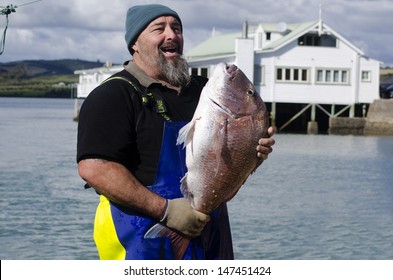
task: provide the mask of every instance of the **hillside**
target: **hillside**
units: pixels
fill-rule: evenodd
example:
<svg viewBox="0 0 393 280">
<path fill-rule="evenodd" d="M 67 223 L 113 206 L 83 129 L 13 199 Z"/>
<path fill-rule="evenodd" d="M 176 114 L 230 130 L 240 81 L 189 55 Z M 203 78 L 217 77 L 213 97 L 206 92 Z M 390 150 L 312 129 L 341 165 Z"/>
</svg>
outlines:
<svg viewBox="0 0 393 280">
<path fill-rule="evenodd" d="M 0 63 L 0 96 L 17 97 L 70 97 L 72 93 L 72 88 L 74 84 L 78 82 L 78 76 L 74 75 L 74 70 L 88 69 L 102 66 L 103 62 L 97 62 L 85 61 L 77 59 L 64 59 L 60 60 L 28 60 L 4 63 Z"/>
<path fill-rule="evenodd" d="M 99 62 L 84 61 L 77 59 L 63 59 L 61 60 L 28 60 L 12 62 L 4 63 L 0 63 L 0 78 L 31 78 L 41 76 L 66 75 L 73 74 L 75 70 L 86 69 L 102 66 L 105 63 Z"/>
<path fill-rule="evenodd" d="M 104 62 L 94 62 L 75 59 L 64 59 L 60 60 L 28 60 L 3 63 L 0 62 L 0 97 L 47 97 L 68 98 L 74 95 L 74 87 L 77 82 L 79 77 L 73 73 L 76 70 L 89 69 L 103 66 Z M 380 75 L 380 83 L 393 83 L 393 68 L 381 68 Z"/>
<path fill-rule="evenodd" d="M 381 68 L 380 71 L 380 83 L 393 83 L 393 68 Z"/>
</svg>

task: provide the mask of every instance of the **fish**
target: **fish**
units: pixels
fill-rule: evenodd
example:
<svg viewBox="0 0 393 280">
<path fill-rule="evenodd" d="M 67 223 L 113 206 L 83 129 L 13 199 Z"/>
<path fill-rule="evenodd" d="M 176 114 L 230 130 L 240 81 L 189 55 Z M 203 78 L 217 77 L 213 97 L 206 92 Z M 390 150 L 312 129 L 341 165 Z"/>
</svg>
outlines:
<svg viewBox="0 0 393 280">
<path fill-rule="evenodd" d="M 263 160 L 257 156 L 256 147 L 260 138 L 268 137 L 269 115 L 265 104 L 253 84 L 239 67 L 233 64 L 229 65 L 220 62 L 216 67 L 201 93 L 200 99 L 191 121 L 180 129 L 176 145 L 182 145 L 186 150 L 186 160 L 187 172 L 180 182 L 180 188 L 183 195 L 190 203 L 194 209 L 205 214 L 209 214 L 225 202 L 230 201 L 244 184 L 250 175 L 262 164 Z M 158 223 L 146 233 L 145 238 L 153 238 L 165 235 L 171 236 L 176 257 L 181 259 L 189 242 L 186 238 L 181 238 Z"/>
</svg>

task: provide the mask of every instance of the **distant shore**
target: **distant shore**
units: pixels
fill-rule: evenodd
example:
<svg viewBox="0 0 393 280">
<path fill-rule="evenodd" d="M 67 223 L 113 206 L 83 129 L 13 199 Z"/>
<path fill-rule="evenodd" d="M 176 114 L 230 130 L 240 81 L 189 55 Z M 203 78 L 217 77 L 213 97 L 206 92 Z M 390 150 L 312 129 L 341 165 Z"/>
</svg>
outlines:
<svg viewBox="0 0 393 280">
<path fill-rule="evenodd" d="M 67 90 L 63 90 L 59 91 L 59 90 L 55 91 L 43 92 L 38 92 L 11 93 L 4 93 L 0 92 L 0 98 L 4 97 L 13 98 L 56 98 L 67 99 L 71 99 L 75 98 L 74 94 L 69 89 Z"/>
<path fill-rule="evenodd" d="M 0 97 L 8 97 L 51 98 L 76 98 L 77 93 L 76 90 L 76 84 L 79 78 L 75 75 L 60 75 L 56 77 L 53 76 L 49 78 L 42 77 L 34 79 L 28 79 L 21 81 L 0 81 Z M 393 83 L 393 68 L 388 68 L 386 69 L 380 69 L 380 84 L 389 83 Z"/>
</svg>

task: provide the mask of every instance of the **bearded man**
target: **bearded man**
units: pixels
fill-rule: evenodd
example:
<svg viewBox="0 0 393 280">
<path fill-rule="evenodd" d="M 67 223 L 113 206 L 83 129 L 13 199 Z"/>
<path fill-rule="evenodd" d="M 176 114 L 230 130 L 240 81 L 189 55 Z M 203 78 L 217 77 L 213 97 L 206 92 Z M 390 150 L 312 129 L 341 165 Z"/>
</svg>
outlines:
<svg viewBox="0 0 393 280">
<path fill-rule="evenodd" d="M 180 192 L 180 180 L 186 172 L 184 151 L 181 146 L 176 146 L 176 136 L 180 128 L 192 119 L 201 91 L 208 79 L 202 77 L 189 75 L 187 61 L 182 57 L 183 49 L 183 27 L 178 13 L 165 6 L 156 4 L 132 6 L 127 12 L 125 40 L 133 59 L 124 64 L 124 69 L 111 77 L 91 92 L 82 105 L 79 117 L 77 152 L 78 171 L 89 187 L 93 187 L 100 196 L 100 201 L 97 208 L 94 226 L 94 239 L 101 259 L 175 259 L 175 253 L 170 238 L 145 239 L 144 235 L 155 223 L 160 222 L 177 233 L 191 239 L 183 259 L 233 259 L 232 241 L 226 204 L 222 205 L 208 216 L 194 210 Z M 256 146 L 256 156 L 266 159 L 275 140 L 271 137 L 260 139 Z M 270 137 L 274 133 L 270 127 Z"/>
</svg>

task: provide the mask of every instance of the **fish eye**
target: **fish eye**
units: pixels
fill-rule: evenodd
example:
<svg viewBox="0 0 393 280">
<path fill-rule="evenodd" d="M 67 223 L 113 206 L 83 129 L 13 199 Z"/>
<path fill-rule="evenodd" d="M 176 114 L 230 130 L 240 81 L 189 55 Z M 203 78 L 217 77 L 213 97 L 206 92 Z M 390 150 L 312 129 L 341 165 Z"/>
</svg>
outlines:
<svg viewBox="0 0 393 280">
<path fill-rule="evenodd" d="M 248 89 L 246 92 L 247 95 L 249 96 L 253 96 L 255 93 L 252 89 Z"/>
</svg>

